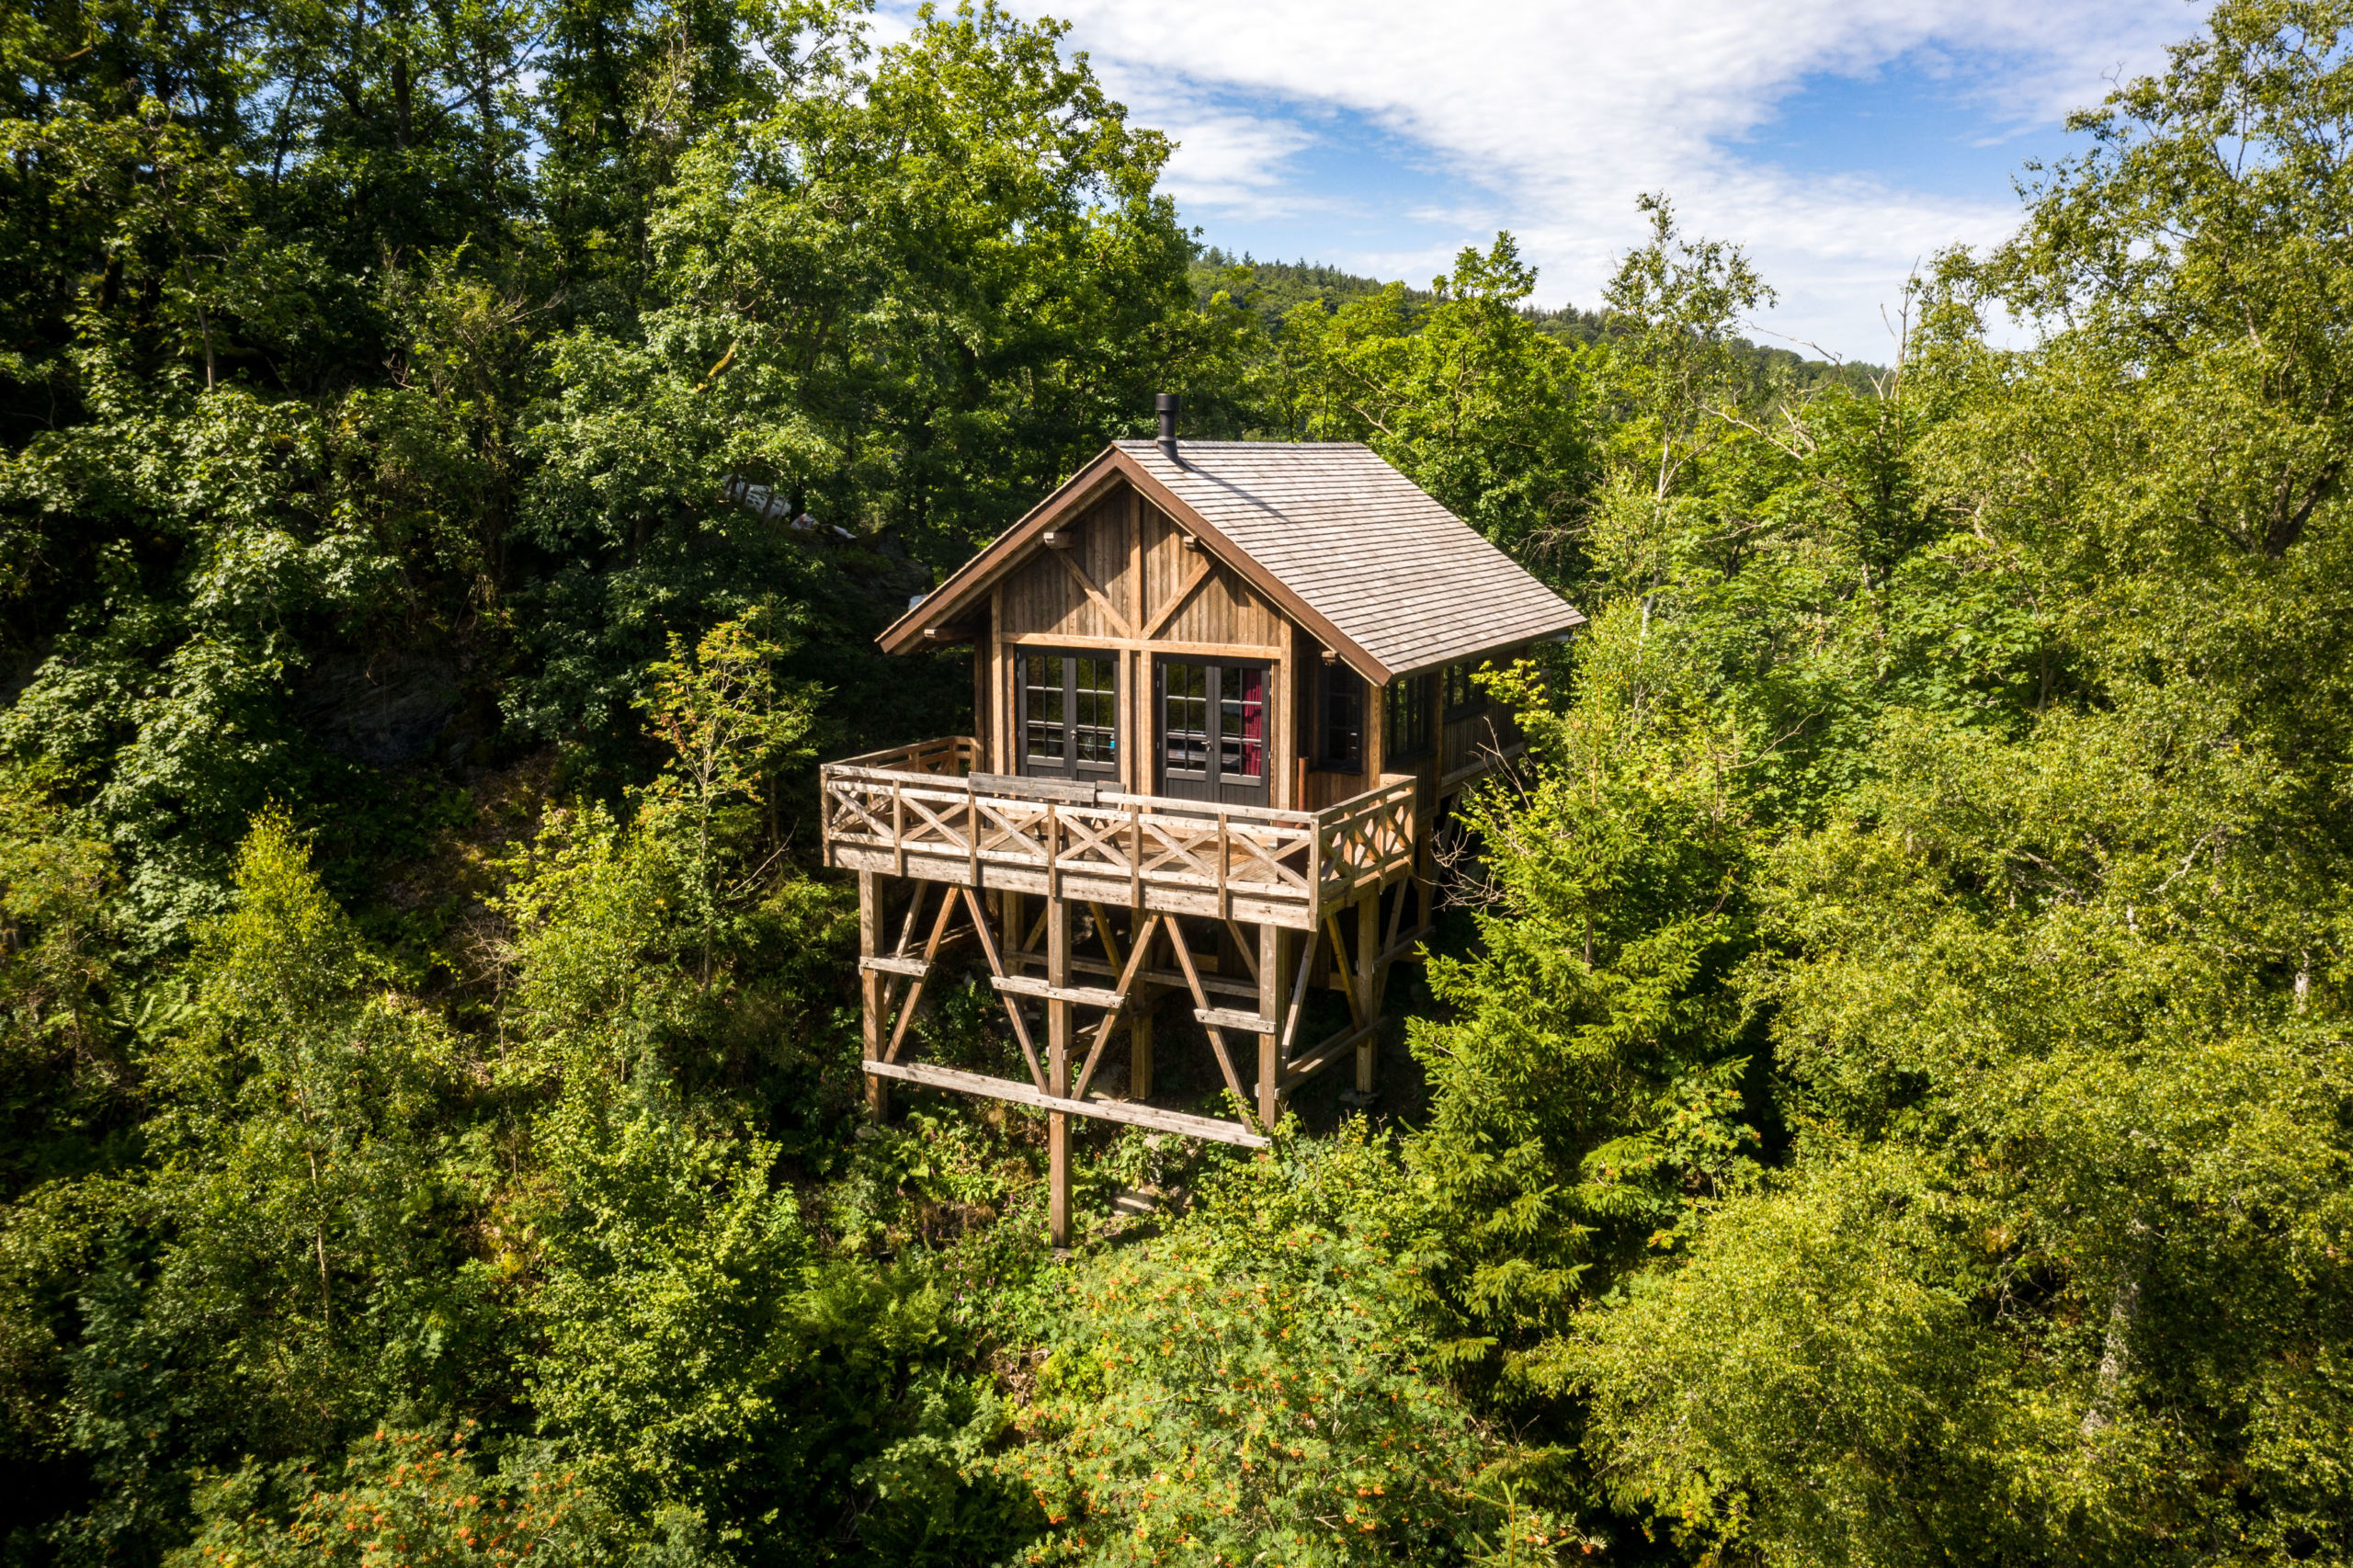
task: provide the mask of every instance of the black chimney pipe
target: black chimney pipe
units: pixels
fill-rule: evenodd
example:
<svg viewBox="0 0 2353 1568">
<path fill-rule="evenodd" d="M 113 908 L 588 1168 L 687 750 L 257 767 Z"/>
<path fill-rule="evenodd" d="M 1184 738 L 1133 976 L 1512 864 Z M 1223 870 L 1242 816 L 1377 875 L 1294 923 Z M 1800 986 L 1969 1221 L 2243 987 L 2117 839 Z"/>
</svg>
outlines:
<svg viewBox="0 0 2353 1568">
<path fill-rule="evenodd" d="M 1176 393 L 1156 393 L 1155 403 L 1158 419 L 1157 446 L 1171 461 L 1178 461 L 1177 424 L 1180 399 Z"/>
</svg>

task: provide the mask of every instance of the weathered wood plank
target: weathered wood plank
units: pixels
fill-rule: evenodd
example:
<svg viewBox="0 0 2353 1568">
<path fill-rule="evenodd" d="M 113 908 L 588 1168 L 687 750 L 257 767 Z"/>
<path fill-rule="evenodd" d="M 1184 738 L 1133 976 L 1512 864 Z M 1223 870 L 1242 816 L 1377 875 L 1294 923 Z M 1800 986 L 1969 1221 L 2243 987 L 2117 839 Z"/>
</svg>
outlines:
<svg viewBox="0 0 2353 1568">
<path fill-rule="evenodd" d="M 1300 891 L 1264 889 L 1242 885 L 1230 892 L 1232 917 L 1250 924 L 1271 922 L 1294 929 L 1308 929 L 1316 922 L 1318 907 L 1330 907 L 1331 900 L 1314 901 Z M 1211 916 L 1226 913 L 1214 892 L 1146 881 L 1141 907 L 1153 913 Z M 1060 876 L 1064 896 L 1074 901 L 1116 903 L 1131 908 L 1129 877 L 1072 869 Z M 936 853 L 911 847 L 907 855 L 906 876 L 971 888 L 975 885 L 969 858 L 962 853 Z M 1009 865 L 983 860 L 979 868 L 978 888 L 1036 894 L 1049 891 L 1043 867 Z M 835 864 L 849 869 L 892 872 L 895 862 L 891 850 L 851 841 L 835 842 Z"/>
<path fill-rule="evenodd" d="M 1275 1019 L 1255 1013 L 1231 1009 L 1196 1008 L 1195 1019 L 1207 1028 L 1229 1029 L 1254 1034 L 1271 1035 L 1277 1032 L 1278 1025 Z"/>
<path fill-rule="evenodd" d="M 1096 988 L 1053 986 L 1043 980 L 1015 974 L 993 977 L 992 984 L 1000 991 L 1051 1002 L 1066 1002 L 1081 1006 L 1115 1008 L 1123 1003 L 1120 992 Z"/>
<path fill-rule="evenodd" d="M 1135 946 L 1126 960 L 1112 993 L 1113 1000 L 1099 1024 L 1096 1040 L 1078 1074 L 1073 1093 L 1076 1097 L 1085 1097 L 1097 1067 L 1118 1020 L 1119 1014 L 1124 1010 L 1137 974 L 1148 951 L 1160 917 L 1148 915 L 1135 935 Z"/>
<path fill-rule="evenodd" d="M 1178 958 L 1197 1007 L 1197 1017 L 1214 1010 L 1210 1008 L 1188 943 L 1182 930 L 1172 921 L 1169 926 L 1170 942 Z M 1212 1024 L 1207 1027 L 1207 1034 L 1226 1085 L 1236 1100 L 1246 1106 L 1251 1103 L 1250 1096 L 1245 1093 L 1221 1028 Z"/>
<path fill-rule="evenodd" d="M 1351 1055 L 1361 1041 L 1377 1033 L 1381 1021 L 1377 1019 L 1370 1023 L 1351 1028 L 1331 1038 L 1290 1067 L 1281 1077 L 1282 1092 L 1287 1095 L 1333 1064 Z"/>
<path fill-rule="evenodd" d="M 863 957 L 858 960 L 861 971 L 875 971 L 920 978 L 927 974 L 930 965 L 924 960 L 911 958 L 901 958 L 885 955 L 878 957 Z"/>
<path fill-rule="evenodd" d="M 924 1063 L 870 1062 L 862 1063 L 866 1073 L 1073 1115 L 1132 1125 L 1249 1148 L 1266 1147 L 1269 1141 L 1238 1123 L 1107 1098 L 1074 1099 L 1056 1097 L 1022 1083 Z"/>
<path fill-rule="evenodd" d="M 1003 978 L 1006 971 L 980 901 L 979 891 L 970 888 L 961 890 L 968 906 L 983 952 L 995 977 Z M 1021 1017 L 1018 1007 L 1007 997 L 1005 1005 L 1027 1065 L 1041 1093 L 1046 1083 L 1045 1074 L 1025 1020 Z"/>
<path fill-rule="evenodd" d="M 973 791 L 1020 800 L 1095 804 L 1099 788 L 1096 782 L 1016 775 L 973 774 L 965 780 Z"/>
<path fill-rule="evenodd" d="M 1240 979 L 1203 973 L 1201 983 L 1207 992 L 1254 1000 L 1258 993 L 1256 984 Z M 1188 983 L 1179 971 L 1163 965 L 1139 971 L 1138 978 L 1144 983 L 1180 989 Z M 1073 970 L 1085 973 L 1108 976 L 1118 972 L 1100 960 L 1074 958 Z M 1016 955 L 1008 961 L 1014 963 L 1043 963 L 1035 954 Z"/>
<path fill-rule="evenodd" d="M 911 1023 L 922 1000 L 930 967 L 936 960 L 947 935 L 957 903 L 957 892 L 953 888 L 942 887 L 939 907 L 919 961 L 926 972 L 914 979 L 903 1002 L 883 1056 L 883 1060 L 895 1062 Z"/>
</svg>

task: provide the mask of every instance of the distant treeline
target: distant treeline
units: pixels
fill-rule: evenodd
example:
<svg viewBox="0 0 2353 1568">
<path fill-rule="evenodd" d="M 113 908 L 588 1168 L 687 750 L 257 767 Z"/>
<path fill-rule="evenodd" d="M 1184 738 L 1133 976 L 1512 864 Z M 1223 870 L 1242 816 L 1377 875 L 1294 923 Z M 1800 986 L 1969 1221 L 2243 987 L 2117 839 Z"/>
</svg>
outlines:
<svg viewBox="0 0 2353 1568">
<path fill-rule="evenodd" d="M 1201 244 L 1196 251 L 1188 272 L 1196 295 L 1205 302 L 1222 290 L 1258 313 L 1271 331 L 1295 306 L 1317 301 L 1333 310 L 1350 300 L 1381 291 L 1384 281 L 1319 263 L 1260 261 L 1246 253 L 1238 256 L 1214 244 Z M 1868 393 L 1884 378 L 1887 368 L 1860 360 L 1827 361 L 1733 335 L 1728 344 L 1751 375 L 1802 391 L 1835 382 Z M 1567 343 L 1588 344 L 1629 328 L 1605 312 L 1569 306 L 1555 309 L 1522 304 L 1518 312 L 1540 332 Z M 1404 297 L 1410 307 L 1424 307 L 1436 297 L 1427 290 L 1403 284 Z M 1236 274 L 1247 276 L 1237 288 Z"/>
</svg>

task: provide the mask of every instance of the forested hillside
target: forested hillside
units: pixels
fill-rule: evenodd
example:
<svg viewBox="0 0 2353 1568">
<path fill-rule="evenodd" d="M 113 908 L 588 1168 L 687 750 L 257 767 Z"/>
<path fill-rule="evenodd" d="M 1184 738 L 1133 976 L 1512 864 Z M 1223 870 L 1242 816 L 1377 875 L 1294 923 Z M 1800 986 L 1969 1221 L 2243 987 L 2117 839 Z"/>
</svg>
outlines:
<svg viewBox="0 0 2353 1568">
<path fill-rule="evenodd" d="M 1543 315 L 1510 236 L 1483 239 L 1425 291 L 1203 254 L 1157 183 L 1170 146 L 1108 99 L 1056 26 L 967 6 L 873 50 L 858 5 L 19 2 L 7 7 L 0 260 L 0 1556 L 7 1565 L 1321 1563 L 2192 1564 L 2353 1562 L 2353 3 L 2227 0 L 2170 62 L 2082 115 L 2083 157 L 2030 172 L 2014 239 L 1942 256 L 1904 298 L 1889 366 L 1828 376 L 1743 339 L 1770 290 L 1734 242 L 1688 233 L 1664 198 L 1593 314 Z M 1573 647 L 1494 678 L 1532 737 L 1528 759 L 1473 802 L 1444 919 L 1370 1114 L 1287 1124 L 1269 1158 L 1096 1123 L 1076 1141 L 1083 1244 L 1045 1247 L 1042 1118 L 911 1090 L 887 1127 L 861 1122 L 854 891 L 815 864 L 813 763 L 967 724 L 969 664 L 880 658 L 873 632 L 1113 437 L 1144 433 L 1154 392 L 1183 392 L 1189 436 L 1363 440 L 1588 612 Z M 945 988 L 916 1027 L 935 1042 L 990 1043 L 987 991 Z"/>
<path fill-rule="evenodd" d="M 1289 312 L 1303 304 L 1317 304 L 1326 313 L 1384 290 L 1381 281 L 1320 264 L 1259 262 L 1245 253 L 1240 259 L 1213 244 L 1196 251 L 1188 272 L 1198 298 L 1206 304 L 1220 295 L 1257 313 L 1263 329 L 1277 335 Z M 1885 368 L 1867 363 L 1806 358 L 1793 349 L 1759 345 L 1729 332 L 1722 341 L 1731 361 L 1758 379 L 1776 381 L 1783 392 L 1803 392 L 1835 381 L 1858 392 L 1870 391 Z M 1518 312 L 1541 334 L 1574 345 L 1588 345 L 1634 328 L 1627 318 L 1604 311 L 1541 307 L 1521 301 Z M 1393 299 L 1408 318 L 1435 302 L 1436 294 L 1400 283 Z"/>
</svg>

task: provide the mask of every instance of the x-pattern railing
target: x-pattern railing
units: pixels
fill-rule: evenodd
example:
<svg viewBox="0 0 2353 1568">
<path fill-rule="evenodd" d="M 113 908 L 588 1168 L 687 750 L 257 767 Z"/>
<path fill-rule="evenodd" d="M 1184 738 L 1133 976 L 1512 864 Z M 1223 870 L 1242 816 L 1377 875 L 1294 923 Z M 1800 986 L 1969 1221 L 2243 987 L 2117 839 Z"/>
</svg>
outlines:
<svg viewBox="0 0 2353 1568">
<path fill-rule="evenodd" d="M 1107 793 L 1086 799 L 1033 798 L 967 780 L 980 750 L 969 738 L 953 737 L 828 766 L 822 771 L 827 845 L 884 849 L 903 871 L 909 854 L 965 861 L 975 877 L 985 864 L 1117 877 L 1134 886 L 1176 887 L 1316 906 L 1332 904 L 1411 869 L 1415 852 L 1412 779 L 1384 786 L 1317 813 Z"/>
</svg>

